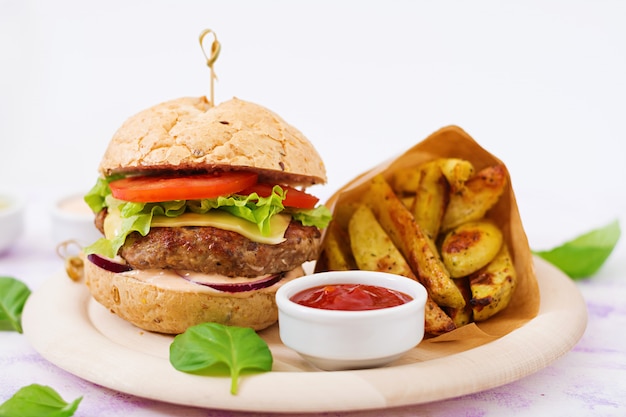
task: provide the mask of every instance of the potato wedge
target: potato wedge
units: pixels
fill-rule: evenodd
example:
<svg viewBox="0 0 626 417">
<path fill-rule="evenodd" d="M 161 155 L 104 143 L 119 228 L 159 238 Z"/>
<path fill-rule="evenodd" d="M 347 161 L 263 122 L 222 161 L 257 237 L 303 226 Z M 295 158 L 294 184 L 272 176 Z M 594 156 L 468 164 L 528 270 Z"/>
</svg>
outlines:
<svg viewBox="0 0 626 417">
<path fill-rule="evenodd" d="M 500 196 L 504 191 L 507 182 L 506 169 L 503 165 L 495 165 L 483 169 L 465 183 L 464 187 L 451 195 L 442 223 L 442 231 L 446 231 L 459 225 L 466 222 L 481 219 L 485 214 L 498 200 Z"/>
<path fill-rule="evenodd" d="M 356 263 L 350 250 L 349 238 L 346 232 L 337 224 L 334 220 L 329 226 L 324 240 L 322 249 L 323 257 L 320 258 L 325 265 L 325 269 L 330 270 L 350 270 L 357 269 Z"/>
<path fill-rule="evenodd" d="M 472 295 L 471 304 L 475 321 L 483 321 L 491 317 L 508 306 L 518 282 L 517 274 L 507 245 L 505 242 L 497 255 L 487 266 L 473 274 L 469 278 L 470 287 Z"/>
<path fill-rule="evenodd" d="M 437 238 L 449 198 L 449 188 L 448 183 L 440 167 L 440 160 L 435 160 L 422 164 L 419 169 L 421 173 L 420 178 L 415 194 L 411 210 L 415 220 L 426 234 L 433 240 Z"/>
<path fill-rule="evenodd" d="M 341 204 L 334 208 L 332 224 L 339 228 L 347 234 L 349 220 L 350 220 L 359 203 L 354 202 L 352 203 Z"/>
<path fill-rule="evenodd" d="M 353 253 L 358 269 L 390 273 L 404 276 L 417 281 L 417 278 L 400 252 L 380 225 L 369 207 L 362 205 L 355 212 L 349 223 L 349 235 Z M 436 303 L 428 296 L 425 309 L 425 333 L 432 335 L 439 335 L 455 329 L 454 323 Z"/>
<path fill-rule="evenodd" d="M 354 213 L 349 223 L 349 235 L 352 252 L 358 269 L 391 273 L 405 276 L 416 280 L 416 278 L 400 252 L 393 243 L 390 238 L 380 225 L 370 208 L 365 205 L 361 205 Z"/>
<path fill-rule="evenodd" d="M 427 335 L 437 336 L 449 332 L 457 328 L 454 321 L 446 313 L 430 296 L 428 296 L 425 307 L 425 326 L 424 330 Z"/>
<path fill-rule="evenodd" d="M 438 253 L 434 243 L 421 229 L 414 219 L 409 210 L 405 207 L 384 178 L 379 175 L 372 179 L 369 189 L 365 194 L 365 200 L 368 205 L 385 231 L 403 255 L 421 283 L 426 287 L 434 301 L 440 306 L 459 307 L 466 305 L 462 295 L 450 277 Z"/>
<path fill-rule="evenodd" d="M 453 322 L 456 328 L 458 328 L 473 322 L 473 311 L 470 303 L 471 297 L 471 291 L 468 278 L 465 277 L 453 280 L 463 295 L 467 305 L 461 308 L 454 308 L 446 307 L 443 309 Z"/>
<path fill-rule="evenodd" d="M 400 196 L 409 195 L 413 195 L 419 184 L 421 174 L 420 170 L 416 167 L 408 167 L 410 168 L 405 168 L 395 171 L 390 183 L 395 193 L 399 194 Z"/>
<path fill-rule="evenodd" d="M 478 270 L 486 265 L 498 254 L 503 242 L 503 235 L 499 228 L 492 222 L 488 220 L 480 220 L 465 223 L 453 229 L 447 233 L 442 242 L 440 251 L 443 262 L 451 277 L 458 278 L 466 276 Z"/>
<path fill-rule="evenodd" d="M 438 164 L 450 187 L 450 189 L 453 193 L 459 191 L 465 186 L 465 182 L 471 178 L 474 174 L 474 167 L 471 162 L 463 159 L 455 158 L 441 158 L 437 160 Z"/>
</svg>

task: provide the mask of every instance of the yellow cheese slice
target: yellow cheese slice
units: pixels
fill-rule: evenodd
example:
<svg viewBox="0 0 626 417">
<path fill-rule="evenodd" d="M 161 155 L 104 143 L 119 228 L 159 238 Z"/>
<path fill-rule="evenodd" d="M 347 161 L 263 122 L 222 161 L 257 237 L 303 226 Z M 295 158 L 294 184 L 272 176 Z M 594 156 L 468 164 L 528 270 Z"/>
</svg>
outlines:
<svg viewBox="0 0 626 417">
<path fill-rule="evenodd" d="M 271 217 L 270 224 L 270 234 L 267 236 L 262 235 L 257 225 L 244 219 L 239 218 L 221 210 L 212 210 L 205 214 L 189 213 L 185 213 L 177 217 L 172 218 L 164 216 L 154 216 L 151 223 L 151 227 L 174 227 L 193 226 L 214 227 L 235 232 L 240 234 L 253 241 L 265 244 L 278 244 L 285 241 L 284 235 L 286 230 L 290 223 L 291 217 L 285 214 L 278 214 Z M 104 223 L 105 236 L 109 239 L 119 234 L 121 228 L 122 218 L 120 217 L 119 210 L 109 210 Z"/>
</svg>

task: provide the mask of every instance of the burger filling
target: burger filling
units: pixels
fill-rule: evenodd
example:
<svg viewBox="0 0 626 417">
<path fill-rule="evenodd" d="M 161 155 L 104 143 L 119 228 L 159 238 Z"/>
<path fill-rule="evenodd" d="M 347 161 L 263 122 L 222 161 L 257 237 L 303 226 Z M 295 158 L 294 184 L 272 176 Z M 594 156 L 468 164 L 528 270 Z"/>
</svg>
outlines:
<svg viewBox="0 0 626 417">
<path fill-rule="evenodd" d="M 118 177 L 100 178 L 84 199 L 97 215 L 96 224 L 105 236 L 84 249 L 86 254 L 96 254 L 110 258 L 120 255 L 132 266 L 138 269 L 159 268 L 188 269 L 200 272 L 213 272 L 231 276 L 255 276 L 289 270 L 316 256 L 320 237 L 319 229 L 326 228 L 331 218 L 330 211 L 323 205 L 316 206 L 318 199 L 305 192 L 288 186 L 258 183 L 256 173 L 221 172 L 217 173 L 170 177 L 162 176 Z"/>
<path fill-rule="evenodd" d="M 239 233 L 211 226 L 153 227 L 148 235 L 142 236 L 138 233 L 130 234 L 118 253 L 133 269 L 168 269 L 193 271 L 208 274 L 218 274 L 233 277 L 255 277 L 267 274 L 274 274 L 294 269 L 305 262 L 316 258 L 321 236 L 320 230 L 313 226 L 305 226 L 294 220 L 289 223 L 279 244 L 266 244 L 251 240 Z M 101 229 L 106 221 L 106 214 L 104 210 L 96 216 L 96 226 Z"/>
</svg>

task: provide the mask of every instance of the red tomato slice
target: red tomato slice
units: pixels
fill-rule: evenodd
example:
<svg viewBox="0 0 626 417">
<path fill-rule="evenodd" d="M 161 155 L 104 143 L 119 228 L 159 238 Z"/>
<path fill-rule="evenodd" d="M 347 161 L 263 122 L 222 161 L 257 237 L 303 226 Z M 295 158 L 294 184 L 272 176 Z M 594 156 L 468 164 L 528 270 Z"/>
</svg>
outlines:
<svg viewBox="0 0 626 417">
<path fill-rule="evenodd" d="M 206 198 L 214 198 L 237 193 L 256 183 L 258 175 L 252 172 L 221 172 L 208 174 L 170 177 L 166 176 L 154 176 L 130 177 L 110 182 L 109 184 L 113 197 L 121 200 L 135 202 L 159 202 L 177 200 L 190 200 Z"/>
<path fill-rule="evenodd" d="M 284 206 L 289 207 L 307 209 L 313 209 L 319 200 L 320 199 L 305 192 L 289 186 L 284 185 L 280 185 L 286 192 L 286 197 L 283 203 Z M 252 186 L 247 188 L 238 194 L 247 194 L 256 193 L 262 197 L 266 197 L 270 195 L 274 186 L 267 183 L 257 183 Z"/>
</svg>

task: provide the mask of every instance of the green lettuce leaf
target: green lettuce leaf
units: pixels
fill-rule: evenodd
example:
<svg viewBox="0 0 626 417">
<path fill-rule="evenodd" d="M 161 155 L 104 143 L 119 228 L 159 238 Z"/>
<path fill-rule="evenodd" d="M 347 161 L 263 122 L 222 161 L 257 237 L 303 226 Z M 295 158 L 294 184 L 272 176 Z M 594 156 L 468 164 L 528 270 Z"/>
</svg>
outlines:
<svg viewBox="0 0 626 417">
<path fill-rule="evenodd" d="M 270 220 L 272 216 L 279 213 L 285 209 L 282 203 L 285 197 L 285 193 L 280 186 L 275 186 L 271 195 L 265 198 L 253 193 L 247 196 L 235 195 L 227 197 L 218 197 L 216 207 L 211 207 L 221 209 L 228 212 L 234 216 L 242 218 L 258 225 L 259 229 L 263 235 L 270 235 Z M 210 203 L 214 200 L 201 200 Z M 200 213 L 206 213 L 205 210 Z"/>
<path fill-rule="evenodd" d="M 112 176 L 105 179 L 100 177 L 98 178 L 96 183 L 88 192 L 84 197 L 84 200 L 94 213 L 97 213 L 107 206 L 106 203 L 106 198 L 112 194 L 109 187 L 109 182 L 122 177 L 120 176 Z"/>
<path fill-rule="evenodd" d="M 549 250 L 539 251 L 533 251 L 534 254 L 544 259 L 554 265 L 566 274 L 573 279 L 578 279 L 590 277 L 598 271 L 612 252 L 620 238 L 621 231 L 618 219 L 604 226 L 581 235 L 559 246 Z"/>
<path fill-rule="evenodd" d="M 332 212 L 325 206 L 321 205 L 311 209 L 294 209 L 290 210 L 290 213 L 294 219 L 301 222 L 305 226 L 313 226 L 317 227 L 321 229 L 326 228 L 332 219 Z"/>
</svg>

